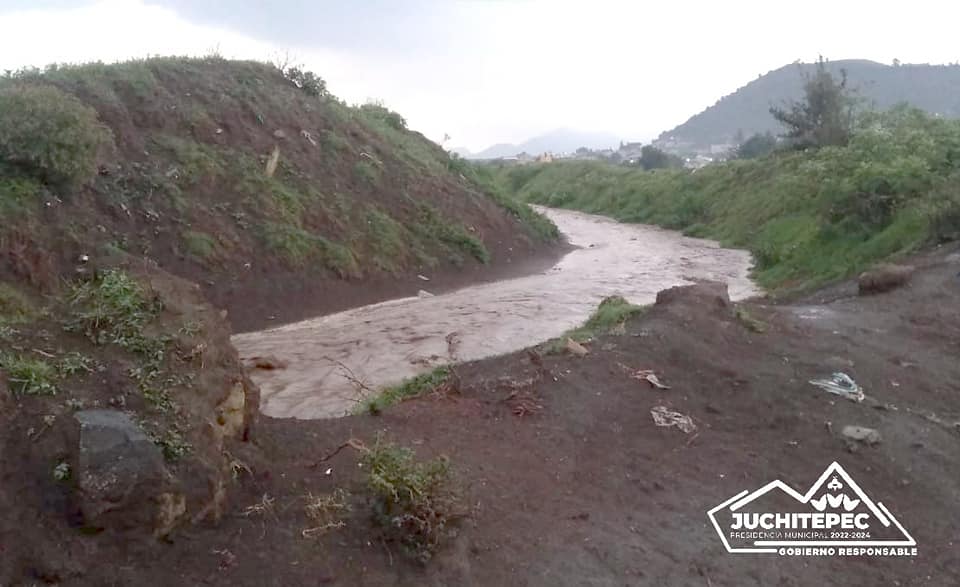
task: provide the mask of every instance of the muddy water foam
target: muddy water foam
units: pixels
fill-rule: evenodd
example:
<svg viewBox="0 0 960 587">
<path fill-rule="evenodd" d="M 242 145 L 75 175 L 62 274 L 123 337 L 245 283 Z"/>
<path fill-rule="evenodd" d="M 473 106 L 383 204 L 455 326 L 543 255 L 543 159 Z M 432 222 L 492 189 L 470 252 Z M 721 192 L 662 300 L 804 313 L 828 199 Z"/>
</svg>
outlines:
<svg viewBox="0 0 960 587">
<path fill-rule="evenodd" d="M 570 211 L 542 209 L 577 248 L 546 272 L 515 279 L 483 284 L 432 297 L 405 298 L 357 308 L 264 331 L 237 335 L 232 339 L 244 360 L 257 356 L 273 356 L 288 363 L 284 369 L 254 371 L 251 376 L 261 387 L 261 410 L 266 416 L 308 419 L 335 417 L 348 413 L 358 401 L 358 380 L 371 389 L 391 384 L 450 361 L 467 361 L 514 351 L 557 336 L 584 321 L 604 297 L 618 294 L 639 305 L 652 302 L 658 290 L 702 278 L 727 282 L 733 299 L 741 299 L 758 293 L 747 274 L 752 260 L 747 252 L 720 248 L 715 242 L 685 237 L 678 233 L 648 226 L 621 224 L 605 218 Z"/>
</svg>

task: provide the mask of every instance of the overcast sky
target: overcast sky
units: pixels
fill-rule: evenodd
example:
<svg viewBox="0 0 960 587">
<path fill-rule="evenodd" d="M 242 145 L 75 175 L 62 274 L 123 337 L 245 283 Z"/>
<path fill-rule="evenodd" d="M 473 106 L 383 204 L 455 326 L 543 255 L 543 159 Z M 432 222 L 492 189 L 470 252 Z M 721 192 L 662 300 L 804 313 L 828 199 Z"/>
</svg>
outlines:
<svg viewBox="0 0 960 587">
<path fill-rule="evenodd" d="M 610 132 L 625 139 L 648 141 L 763 73 L 797 60 L 864 58 L 889 63 L 896 57 L 905 63 L 946 63 L 960 60 L 960 46 L 953 42 L 960 17 L 960 2 L 944 0 L 889 1 L 885 0 L 805 0 L 801 2 L 689 0 L 683 2 L 523 0 L 235 0 L 0 0 L 0 69 L 59 62 L 106 61 L 157 54 L 205 54 L 215 49 L 225 56 L 269 60 L 286 53 L 326 79 L 332 92 L 354 103 L 378 98 L 407 117 L 410 125 L 438 142 L 445 133 L 453 137 L 447 146 L 465 146 L 476 151 L 494 142 L 516 142 L 558 127 Z"/>
</svg>

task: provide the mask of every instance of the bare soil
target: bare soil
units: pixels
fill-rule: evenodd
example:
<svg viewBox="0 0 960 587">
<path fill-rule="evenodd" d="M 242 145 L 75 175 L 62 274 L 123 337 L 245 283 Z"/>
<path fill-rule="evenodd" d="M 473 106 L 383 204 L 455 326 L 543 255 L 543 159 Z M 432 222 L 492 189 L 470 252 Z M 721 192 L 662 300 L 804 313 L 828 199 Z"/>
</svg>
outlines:
<svg viewBox="0 0 960 587">
<path fill-rule="evenodd" d="M 960 585 L 960 351 L 960 260 L 954 247 L 913 259 L 918 268 L 908 286 L 876 296 L 856 297 L 853 283 L 776 306 L 759 301 L 740 304 L 740 318 L 706 298 L 678 297 L 627 323 L 624 333 L 593 340 L 587 357 L 543 356 L 522 352 L 459 366 L 460 393 L 428 396 L 395 406 L 381 415 L 319 421 L 261 420 L 253 447 L 238 456 L 245 464 L 231 493 L 232 511 L 219 523 L 187 527 L 166 544 L 130 543 L 108 534 L 81 536 L 52 505 L 37 514 L 42 524 L 20 519 L 15 529 L 6 520 L 0 539 L 0 555 L 16 540 L 33 548 L 15 561 L 3 556 L 0 584 L 29 584 L 44 581 L 71 585 L 688 585 L 697 587 L 763 585 Z M 885 503 L 917 540 L 919 556 L 906 558 L 826 558 L 727 554 L 709 523 L 706 511 L 745 489 L 754 489 L 777 478 L 794 487 L 807 488 L 832 461 L 838 461 L 869 494 Z M 347 448 L 325 462 L 318 462 L 351 437 L 370 443 L 378 433 L 415 449 L 420 457 L 448 454 L 466 488 L 474 514 L 451 543 L 426 565 L 411 561 L 372 527 L 356 452 Z M 312 525 L 304 514 L 305 496 L 331 492 L 338 487 L 353 492 L 353 507 L 344 528 L 309 538 L 302 533 Z M 819 391 L 808 380 L 843 370 L 865 388 L 868 400 L 857 404 Z M 690 416 L 698 428 L 692 433 L 655 426 L 649 411 L 659 404 Z M 878 429 L 883 439 L 875 446 L 850 446 L 839 434 L 845 424 Z M 624 367 L 653 370 L 671 390 L 658 390 L 629 376 Z M 517 409 L 517 384 L 532 377 L 535 382 L 522 389 L 525 409 Z"/>
</svg>

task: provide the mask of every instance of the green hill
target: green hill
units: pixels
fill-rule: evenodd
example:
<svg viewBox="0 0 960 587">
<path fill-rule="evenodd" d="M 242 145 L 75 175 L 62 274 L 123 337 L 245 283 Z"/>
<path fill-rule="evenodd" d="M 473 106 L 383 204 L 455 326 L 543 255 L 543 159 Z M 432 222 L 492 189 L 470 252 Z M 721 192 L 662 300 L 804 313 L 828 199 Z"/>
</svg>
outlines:
<svg viewBox="0 0 960 587">
<path fill-rule="evenodd" d="M 52 285 L 84 254 L 98 265 L 111 253 L 120 252 L 152 260 L 165 270 L 199 283 L 211 302 L 228 309 L 236 327 L 263 326 L 267 318 L 292 319 L 307 314 L 370 299 L 369 280 L 416 279 L 417 273 L 458 273 L 524 256 L 555 236 L 553 226 L 528 210 L 498 198 L 464 175 L 465 164 L 407 127 L 402 116 L 376 104 L 351 107 L 326 92 L 321 79 L 300 71 L 283 72 L 268 64 L 210 59 L 159 58 L 113 65 L 94 64 L 23 72 L 0 79 L 0 204 L 5 223 L 0 228 L 0 242 L 21 242 L 38 256 L 31 267 L 0 263 L 0 277 L 28 274 L 34 283 Z"/>
<path fill-rule="evenodd" d="M 246 375 L 230 339 L 230 327 L 248 328 L 404 293 L 423 287 L 419 274 L 430 274 L 432 290 L 442 276 L 475 278 L 486 266 L 506 267 L 556 240 L 556 228 L 546 219 L 476 182 L 472 168 L 406 127 L 403 117 L 379 105 L 348 106 L 326 92 L 323 81 L 311 74 L 257 63 L 207 59 L 160 58 L 113 65 L 99 64 L 21 72 L 0 77 L 0 456 L 0 503 L 5 519 L 0 535 L 30 527 L 55 535 L 116 528 L 161 538 L 182 524 L 217 519 L 242 466 L 234 456 L 245 450 L 258 417 L 259 392 Z M 38 560 L 42 541 L 24 539 L 7 560 Z M 9 565 L 0 570 L 0 583 L 9 583 Z"/>
<path fill-rule="evenodd" d="M 932 117 L 916 109 L 898 108 L 887 113 L 871 113 L 846 146 L 796 151 L 781 151 L 765 157 L 712 164 L 698 170 L 654 170 L 597 162 L 567 162 L 500 168 L 500 181 L 512 193 L 531 202 L 607 215 L 622 221 L 656 224 L 752 251 L 756 262 L 753 274 L 760 284 L 776 293 L 801 290 L 851 275 L 874 262 L 936 242 L 960 238 L 960 121 Z"/>
<path fill-rule="evenodd" d="M 714 144 L 733 143 L 738 134 L 747 137 L 755 133 L 780 132 L 780 128 L 769 113 L 770 106 L 801 98 L 803 75 L 812 71 L 816 64 L 792 64 L 780 68 L 759 77 L 678 126 L 661 134 L 656 142 L 673 150 L 692 151 L 705 149 Z M 886 109 L 903 102 L 930 113 L 952 118 L 960 117 L 960 65 L 908 65 L 890 66 L 864 60 L 844 60 L 826 63 L 828 70 L 836 74 L 842 69 L 847 72 L 849 87 L 870 106 L 876 109 Z"/>
</svg>

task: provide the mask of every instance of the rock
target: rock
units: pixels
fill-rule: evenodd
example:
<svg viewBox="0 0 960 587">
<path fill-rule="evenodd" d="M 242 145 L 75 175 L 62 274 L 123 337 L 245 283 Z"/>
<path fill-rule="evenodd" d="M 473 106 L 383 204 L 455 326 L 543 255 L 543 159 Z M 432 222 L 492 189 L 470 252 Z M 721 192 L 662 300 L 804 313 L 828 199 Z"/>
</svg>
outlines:
<svg viewBox="0 0 960 587">
<path fill-rule="evenodd" d="M 904 285 L 911 279 L 915 267 L 906 265 L 883 264 L 869 271 L 862 273 L 858 279 L 858 290 L 860 295 L 866 295 L 885 292 Z"/>
<path fill-rule="evenodd" d="M 286 132 L 280 129 L 278 129 L 273 132 L 273 136 L 278 139 L 284 139 L 287 137 Z"/>
<path fill-rule="evenodd" d="M 851 441 L 860 442 L 870 445 L 878 444 L 881 440 L 881 436 L 877 430 L 860 426 L 848 425 L 843 428 L 841 433 L 844 438 Z"/>
<path fill-rule="evenodd" d="M 80 510 L 87 526 L 99 528 L 150 528 L 156 535 L 163 536 L 173 528 L 185 510 L 185 505 L 173 479 L 166 469 L 161 451 L 127 414 L 116 410 L 97 409 L 78 411 L 74 416 L 79 424 L 79 443 L 76 468 L 77 492 Z"/>
<path fill-rule="evenodd" d="M 251 358 L 252 366 L 257 369 L 270 370 L 285 369 L 288 365 L 287 361 L 278 358 L 274 356 L 259 356 Z"/>
<path fill-rule="evenodd" d="M 265 175 L 272 178 L 275 173 L 279 160 L 280 154 L 279 146 L 275 146 L 266 162 L 265 167 Z"/>
<path fill-rule="evenodd" d="M 732 314 L 732 308 L 726 284 L 721 282 L 707 281 L 703 281 L 690 285 L 678 286 L 663 290 L 657 293 L 655 305 L 663 307 L 676 307 L 684 314 L 688 309 L 697 312 L 705 312 L 719 311 L 725 314 Z"/>
<path fill-rule="evenodd" d="M 588 349 L 587 349 L 581 344 L 569 337 L 565 340 L 565 349 L 572 354 L 579 356 L 584 356 L 590 353 Z"/>
</svg>

